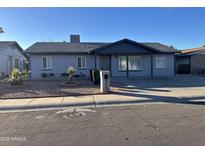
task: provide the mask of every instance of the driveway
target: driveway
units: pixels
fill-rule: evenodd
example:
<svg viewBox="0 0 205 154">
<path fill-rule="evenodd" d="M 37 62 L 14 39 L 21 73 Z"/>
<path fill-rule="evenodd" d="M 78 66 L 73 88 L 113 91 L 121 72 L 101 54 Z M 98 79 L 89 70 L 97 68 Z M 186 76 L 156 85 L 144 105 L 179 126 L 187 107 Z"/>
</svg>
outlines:
<svg viewBox="0 0 205 154">
<path fill-rule="evenodd" d="M 120 95 L 134 97 L 139 98 L 139 102 L 143 103 L 150 102 L 158 102 L 179 103 L 201 103 L 205 102 L 205 77 L 190 76 L 184 75 L 186 76 L 177 76 L 166 78 L 143 79 L 137 78 L 130 79 L 124 78 L 114 78 L 113 81 L 120 83 L 124 85 L 118 86 Z"/>
</svg>

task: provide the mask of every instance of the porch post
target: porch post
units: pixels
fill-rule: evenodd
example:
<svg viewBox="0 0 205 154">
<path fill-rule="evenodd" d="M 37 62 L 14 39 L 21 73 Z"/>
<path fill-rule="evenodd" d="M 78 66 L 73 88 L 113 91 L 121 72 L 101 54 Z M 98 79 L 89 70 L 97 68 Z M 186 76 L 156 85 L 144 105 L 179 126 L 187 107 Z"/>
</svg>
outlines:
<svg viewBox="0 0 205 154">
<path fill-rule="evenodd" d="M 153 78 L 153 54 L 151 54 L 151 78 Z"/>
<path fill-rule="evenodd" d="M 110 77 L 112 77 L 112 67 L 111 54 L 109 56 L 109 65 L 110 73 Z"/>
<path fill-rule="evenodd" d="M 129 58 L 128 57 L 128 52 L 126 55 L 126 61 L 127 67 L 126 71 L 127 75 L 127 78 L 129 78 L 129 69 L 128 62 Z"/>
<path fill-rule="evenodd" d="M 97 55 L 95 53 L 95 69 L 97 69 Z"/>
</svg>

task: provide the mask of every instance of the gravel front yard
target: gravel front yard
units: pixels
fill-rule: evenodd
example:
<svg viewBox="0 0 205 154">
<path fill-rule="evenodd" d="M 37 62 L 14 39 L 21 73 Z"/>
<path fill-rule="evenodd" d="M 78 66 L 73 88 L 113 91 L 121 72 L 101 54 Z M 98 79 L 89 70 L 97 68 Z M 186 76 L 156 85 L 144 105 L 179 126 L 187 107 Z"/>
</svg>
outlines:
<svg viewBox="0 0 205 154">
<path fill-rule="evenodd" d="M 19 86 L 7 86 L 3 84 L 0 83 L 0 99 L 13 98 L 24 98 L 43 97 L 48 97 L 67 96 L 86 95 L 94 94 L 98 94 L 100 93 L 100 89 L 99 86 L 94 85 L 93 83 L 88 80 L 78 80 L 74 81 L 78 84 L 74 85 L 61 85 L 66 81 L 60 80 L 49 80 L 45 81 L 41 80 L 42 81 L 24 81 L 23 85 Z"/>
</svg>

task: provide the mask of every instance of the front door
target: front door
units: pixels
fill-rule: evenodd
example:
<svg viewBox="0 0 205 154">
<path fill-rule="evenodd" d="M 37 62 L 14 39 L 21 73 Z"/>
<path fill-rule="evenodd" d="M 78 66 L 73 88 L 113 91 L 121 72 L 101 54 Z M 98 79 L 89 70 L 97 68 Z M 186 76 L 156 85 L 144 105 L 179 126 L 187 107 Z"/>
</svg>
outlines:
<svg viewBox="0 0 205 154">
<path fill-rule="evenodd" d="M 109 56 L 100 56 L 99 59 L 99 68 L 102 70 L 110 70 L 110 63 Z"/>
</svg>

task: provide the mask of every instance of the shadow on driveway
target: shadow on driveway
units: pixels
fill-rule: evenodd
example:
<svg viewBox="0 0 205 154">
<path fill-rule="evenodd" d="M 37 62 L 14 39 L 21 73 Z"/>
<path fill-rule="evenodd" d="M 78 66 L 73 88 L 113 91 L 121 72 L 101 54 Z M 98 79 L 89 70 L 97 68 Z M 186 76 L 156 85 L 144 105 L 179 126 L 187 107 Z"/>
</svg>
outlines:
<svg viewBox="0 0 205 154">
<path fill-rule="evenodd" d="M 119 78 L 113 79 L 114 82 L 119 83 L 118 88 L 119 88 L 119 92 L 115 92 L 115 94 L 121 96 L 125 96 L 136 97 L 136 101 L 128 101 L 120 102 L 122 104 L 131 103 L 135 104 L 136 103 L 155 103 L 160 102 L 169 103 L 173 103 L 178 104 L 176 103 L 185 104 L 193 104 L 204 105 L 205 103 L 205 77 L 191 76 L 173 76 L 175 77 L 163 78 L 153 78 L 155 79 L 147 78 L 148 79 L 136 78 L 131 79 L 123 78 Z M 179 90 L 184 93 L 185 90 L 188 91 L 187 96 L 180 96 L 180 95 L 176 89 Z M 195 97 L 194 95 L 191 88 L 195 88 L 195 92 L 202 93 L 202 96 L 196 95 Z M 113 104 L 118 103 L 119 105 L 119 102 L 110 102 L 108 102 Z M 166 93 L 170 94 L 168 97 Z M 204 94 L 203 96 L 203 92 L 204 90 Z"/>
</svg>

